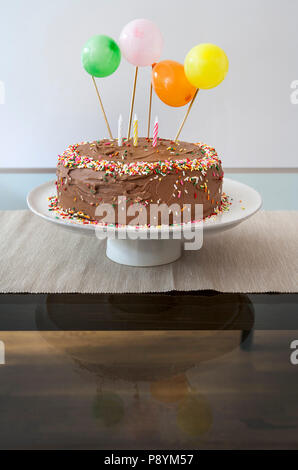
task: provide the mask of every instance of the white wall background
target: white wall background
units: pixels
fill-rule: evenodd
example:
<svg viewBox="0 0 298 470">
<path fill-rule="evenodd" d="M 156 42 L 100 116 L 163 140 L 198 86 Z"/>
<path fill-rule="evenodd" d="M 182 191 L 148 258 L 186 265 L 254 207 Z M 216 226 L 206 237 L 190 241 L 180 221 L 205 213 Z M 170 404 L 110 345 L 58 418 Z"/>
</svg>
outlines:
<svg viewBox="0 0 298 470">
<path fill-rule="evenodd" d="M 171 59 L 183 62 L 185 55 L 192 46 L 202 42 L 212 42 L 221 46 L 229 55 L 230 69 L 226 80 L 216 89 L 200 92 L 181 136 L 184 140 L 196 141 L 201 140 L 215 147 L 224 160 L 225 167 L 297 167 L 298 105 L 291 103 L 291 83 L 298 78 L 298 0 L 42 0 L 0 0 L 0 81 L 5 85 L 5 102 L 0 105 L 0 167 L 55 167 L 57 155 L 70 143 L 104 137 L 106 133 L 105 125 L 99 109 L 91 78 L 82 68 L 80 60 L 81 49 L 85 41 L 94 34 L 107 34 L 117 39 L 123 26 L 133 18 L 144 17 L 155 21 L 163 32 L 165 43 L 162 59 Z M 99 85 L 112 130 L 116 135 L 118 114 L 122 113 L 127 124 L 134 68 L 123 59 L 114 76 L 100 80 Z M 153 116 L 158 113 L 161 137 L 174 137 L 186 108 L 169 108 L 154 97 Z M 142 68 L 139 74 L 135 108 L 138 114 L 140 133 L 144 134 L 146 129 L 150 68 Z"/>
</svg>

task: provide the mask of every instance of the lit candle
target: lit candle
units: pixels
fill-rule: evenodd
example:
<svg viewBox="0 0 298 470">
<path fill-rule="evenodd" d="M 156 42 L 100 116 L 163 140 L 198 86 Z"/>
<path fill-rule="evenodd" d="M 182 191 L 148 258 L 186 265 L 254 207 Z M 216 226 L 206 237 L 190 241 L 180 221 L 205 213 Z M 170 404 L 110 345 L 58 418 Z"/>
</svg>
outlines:
<svg viewBox="0 0 298 470">
<path fill-rule="evenodd" d="M 121 113 L 118 120 L 118 146 L 122 146 L 122 133 L 123 121 Z"/>
<path fill-rule="evenodd" d="M 155 118 L 155 119 L 153 131 L 153 135 L 152 146 L 155 147 L 157 146 L 158 132 L 158 117 Z"/>
<path fill-rule="evenodd" d="M 138 144 L 138 121 L 136 113 L 134 117 L 133 128 L 133 145 L 136 147 Z"/>
</svg>

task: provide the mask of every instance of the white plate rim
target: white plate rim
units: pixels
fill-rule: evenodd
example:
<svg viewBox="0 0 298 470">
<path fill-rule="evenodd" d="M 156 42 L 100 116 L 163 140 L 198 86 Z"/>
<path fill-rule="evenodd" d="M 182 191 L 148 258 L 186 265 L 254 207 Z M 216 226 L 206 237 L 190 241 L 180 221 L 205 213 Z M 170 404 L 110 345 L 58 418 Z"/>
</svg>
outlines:
<svg viewBox="0 0 298 470">
<path fill-rule="evenodd" d="M 34 201 L 36 195 L 49 187 L 48 196 L 56 194 L 55 180 L 50 180 L 32 189 L 27 196 L 27 204 L 29 208 L 33 213 L 47 221 L 70 228 L 75 228 L 87 231 L 101 230 L 104 232 L 117 232 L 125 230 L 140 233 L 160 233 L 165 230 L 171 232 L 185 230 L 189 229 L 194 230 L 203 226 L 201 222 L 182 225 L 154 227 L 146 227 L 136 228 L 135 226 L 117 227 L 86 224 L 82 224 L 59 218 L 48 210 L 48 213 L 38 210 Z M 241 190 L 241 188 L 255 198 L 256 202 L 248 208 L 243 211 L 243 215 L 233 218 L 229 216 L 233 211 L 233 201 L 231 207 L 228 211 L 207 219 L 203 223 L 204 231 L 210 231 L 226 229 L 230 226 L 234 226 L 244 221 L 256 213 L 262 207 L 262 198 L 258 191 L 246 184 L 229 178 L 224 178 L 224 186 L 231 184 L 237 187 Z M 227 192 L 227 196 L 232 196 L 227 191 L 223 188 L 224 192 Z"/>
</svg>

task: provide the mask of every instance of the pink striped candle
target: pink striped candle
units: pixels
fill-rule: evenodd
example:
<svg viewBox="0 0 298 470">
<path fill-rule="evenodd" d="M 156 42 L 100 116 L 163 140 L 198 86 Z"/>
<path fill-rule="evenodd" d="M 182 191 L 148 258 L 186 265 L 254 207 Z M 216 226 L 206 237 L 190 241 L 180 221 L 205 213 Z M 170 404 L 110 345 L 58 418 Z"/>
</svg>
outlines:
<svg viewBox="0 0 298 470">
<path fill-rule="evenodd" d="M 155 119 L 153 131 L 153 135 L 152 146 L 155 147 L 157 146 L 158 132 L 158 117 L 155 118 Z"/>
</svg>

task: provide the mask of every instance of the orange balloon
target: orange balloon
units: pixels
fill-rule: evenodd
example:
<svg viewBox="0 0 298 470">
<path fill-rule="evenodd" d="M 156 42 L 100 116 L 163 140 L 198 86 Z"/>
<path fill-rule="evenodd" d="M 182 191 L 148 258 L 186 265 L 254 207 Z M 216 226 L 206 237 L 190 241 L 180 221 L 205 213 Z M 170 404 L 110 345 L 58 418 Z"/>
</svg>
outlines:
<svg viewBox="0 0 298 470">
<path fill-rule="evenodd" d="M 169 60 L 159 62 L 155 65 L 152 71 L 152 81 L 153 87 L 158 97 L 166 104 L 173 107 L 178 107 L 186 105 L 193 97 L 196 91 L 196 89 L 186 78 L 183 65 L 177 62 Z"/>
<path fill-rule="evenodd" d="M 186 376 L 182 374 L 177 376 L 169 378 L 159 380 L 150 384 L 150 391 L 153 398 L 161 402 L 166 403 L 174 403 L 178 402 L 184 398 L 188 394 L 189 388 L 188 382 Z"/>
</svg>

